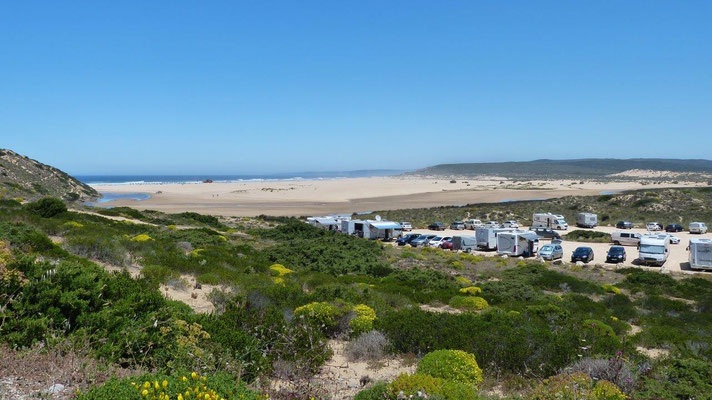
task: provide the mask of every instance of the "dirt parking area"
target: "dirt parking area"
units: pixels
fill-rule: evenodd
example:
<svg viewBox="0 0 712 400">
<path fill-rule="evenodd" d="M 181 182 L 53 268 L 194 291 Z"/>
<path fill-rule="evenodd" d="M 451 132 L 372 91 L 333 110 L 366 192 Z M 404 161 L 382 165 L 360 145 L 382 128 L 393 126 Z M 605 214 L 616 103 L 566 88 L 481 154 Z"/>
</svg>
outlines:
<svg viewBox="0 0 712 400">
<path fill-rule="evenodd" d="M 661 267 L 648 267 L 638 264 L 638 251 L 636 246 L 626 246 L 627 260 L 619 267 L 637 267 L 664 272 L 672 272 L 690 274 L 699 273 L 706 274 L 710 272 L 691 270 L 689 266 L 689 253 L 687 248 L 691 238 L 712 238 L 712 234 L 699 235 L 686 232 L 680 232 L 671 234 L 681 239 L 679 244 L 670 244 L 670 254 L 666 263 Z M 568 241 L 564 240 L 562 244 L 564 251 L 563 261 L 568 262 L 574 250 L 580 246 L 592 247 L 594 253 L 594 264 L 604 264 L 608 249 L 614 244 L 610 243 L 595 243 Z M 429 234 L 436 234 L 440 236 L 474 236 L 475 232 L 471 230 L 458 230 L 432 231 L 425 229 L 414 229 L 412 233 Z M 586 229 L 600 232 L 611 233 L 621 230 L 614 227 L 601 226 L 591 229 Z M 631 229 L 622 231 L 644 234 L 650 233 L 643 229 Z M 497 255 L 496 251 L 483 252 L 477 251 L 473 253 L 489 256 Z M 558 231 L 562 236 L 571 231 L 582 228 L 571 227 L 568 231 Z M 540 242 L 540 247 L 550 241 L 543 238 Z M 618 267 L 614 264 L 606 264 L 611 267 Z M 653 233 L 666 233 L 662 231 Z"/>
</svg>

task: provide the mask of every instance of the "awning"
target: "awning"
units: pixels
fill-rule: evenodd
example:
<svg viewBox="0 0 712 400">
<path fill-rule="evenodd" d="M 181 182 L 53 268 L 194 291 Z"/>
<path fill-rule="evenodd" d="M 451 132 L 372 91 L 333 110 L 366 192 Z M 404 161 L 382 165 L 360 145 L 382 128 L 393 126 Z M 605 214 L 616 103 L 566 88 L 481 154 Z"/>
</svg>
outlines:
<svg viewBox="0 0 712 400">
<path fill-rule="evenodd" d="M 382 221 L 378 222 L 371 222 L 370 225 L 371 226 L 377 229 L 400 229 L 402 228 L 400 224 L 396 222 L 386 221 Z"/>
<path fill-rule="evenodd" d="M 538 240 L 542 237 L 539 236 L 535 233 L 532 232 L 530 233 L 521 234 L 520 237 L 522 237 L 528 240 Z"/>
<path fill-rule="evenodd" d="M 331 218 L 315 218 L 316 222 L 320 224 L 321 225 L 338 225 L 338 222 L 335 220 Z"/>
</svg>

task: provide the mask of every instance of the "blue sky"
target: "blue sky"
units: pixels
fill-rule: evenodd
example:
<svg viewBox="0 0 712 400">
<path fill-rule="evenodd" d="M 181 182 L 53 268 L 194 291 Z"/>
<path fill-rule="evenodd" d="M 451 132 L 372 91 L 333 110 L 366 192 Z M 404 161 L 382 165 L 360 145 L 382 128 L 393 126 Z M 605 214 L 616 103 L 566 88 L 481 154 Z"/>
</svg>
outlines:
<svg viewBox="0 0 712 400">
<path fill-rule="evenodd" d="M 543 158 L 622 157 L 712 158 L 712 1 L 351 1 L 192 1 L 38 2 L 25 0 L 0 3 L 0 145 L 77 174 L 255 173 L 383 168 L 413 168 L 448 162 L 508 161 Z"/>
</svg>

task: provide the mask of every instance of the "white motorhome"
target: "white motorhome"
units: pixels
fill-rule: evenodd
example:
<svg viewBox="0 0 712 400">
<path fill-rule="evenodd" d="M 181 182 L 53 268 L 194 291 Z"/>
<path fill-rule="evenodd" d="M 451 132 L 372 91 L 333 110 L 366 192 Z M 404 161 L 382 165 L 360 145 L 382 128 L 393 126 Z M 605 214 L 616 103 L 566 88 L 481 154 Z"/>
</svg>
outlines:
<svg viewBox="0 0 712 400">
<path fill-rule="evenodd" d="M 513 231 L 511 232 L 501 232 L 497 234 L 497 253 L 501 255 L 531 257 L 535 256 L 539 248 L 539 236 L 535 233 L 531 231 Z"/>
<path fill-rule="evenodd" d="M 708 229 L 705 223 L 701 222 L 693 222 L 689 224 L 689 232 L 692 233 L 700 234 L 704 234 L 706 233 Z"/>
<path fill-rule="evenodd" d="M 537 213 L 533 215 L 532 221 L 532 228 L 545 227 L 558 230 L 568 230 L 568 225 L 562 215 L 560 215 L 549 213 Z"/>
<path fill-rule="evenodd" d="M 478 246 L 476 236 L 453 236 L 452 240 L 453 246 L 453 251 L 461 250 L 467 252 L 469 252 L 473 250 L 477 250 Z"/>
<path fill-rule="evenodd" d="M 638 259 L 640 263 L 645 264 L 661 266 L 665 263 L 669 255 L 670 247 L 670 238 L 665 235 L 645 235 L 640 238 L 639 253 L 639 257 Z"/>
<path fill-rule="evenodd" d="M 689 252 L 689 261 L 691 270 L 697 269 L 712 270 L 712 239 L 702 238 L 694 238 L 690 240 L 690 244 L 688 248 Z"/>
<path fill-rule="evenodd" d="M 475 219 L 466 219 L 465 221 L 464 219 L 465 229 L 474 230 L 479 228 L 483 226 L 484 225 L 481 220 Z"/>
<path fill-rule="evenodd" d="M 576 223 L 577 227 L 590 228 L 595 228 L 598 224 L 598 218 L 596 213 L 589 213 L 583 212 L 577 214 Z"/>
<path fill-rule="evenodd" d="M 480 249 L 489 250 L 497 250 L 497 235 L 501 232 L 511 232 L 515 229 L 505 228 L 480 228 L 476 230 L 476 235 L 477 244 Z"/>
</svg>

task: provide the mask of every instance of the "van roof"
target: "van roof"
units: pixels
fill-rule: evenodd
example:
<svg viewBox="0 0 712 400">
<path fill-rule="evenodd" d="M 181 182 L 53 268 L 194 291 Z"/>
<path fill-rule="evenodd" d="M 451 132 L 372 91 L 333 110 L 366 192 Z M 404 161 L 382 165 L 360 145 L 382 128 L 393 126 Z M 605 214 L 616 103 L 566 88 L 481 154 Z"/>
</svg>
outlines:
<svg viewBox="0 0 712 400">
<path fill-rule="evenodd" d="M 667 236 L 663 238 L 659 236 L 643 236 L 641 239 L 641 245 L 645 244 L 658 245 L 663 245 L 670 239 Z"/>
</svg>

